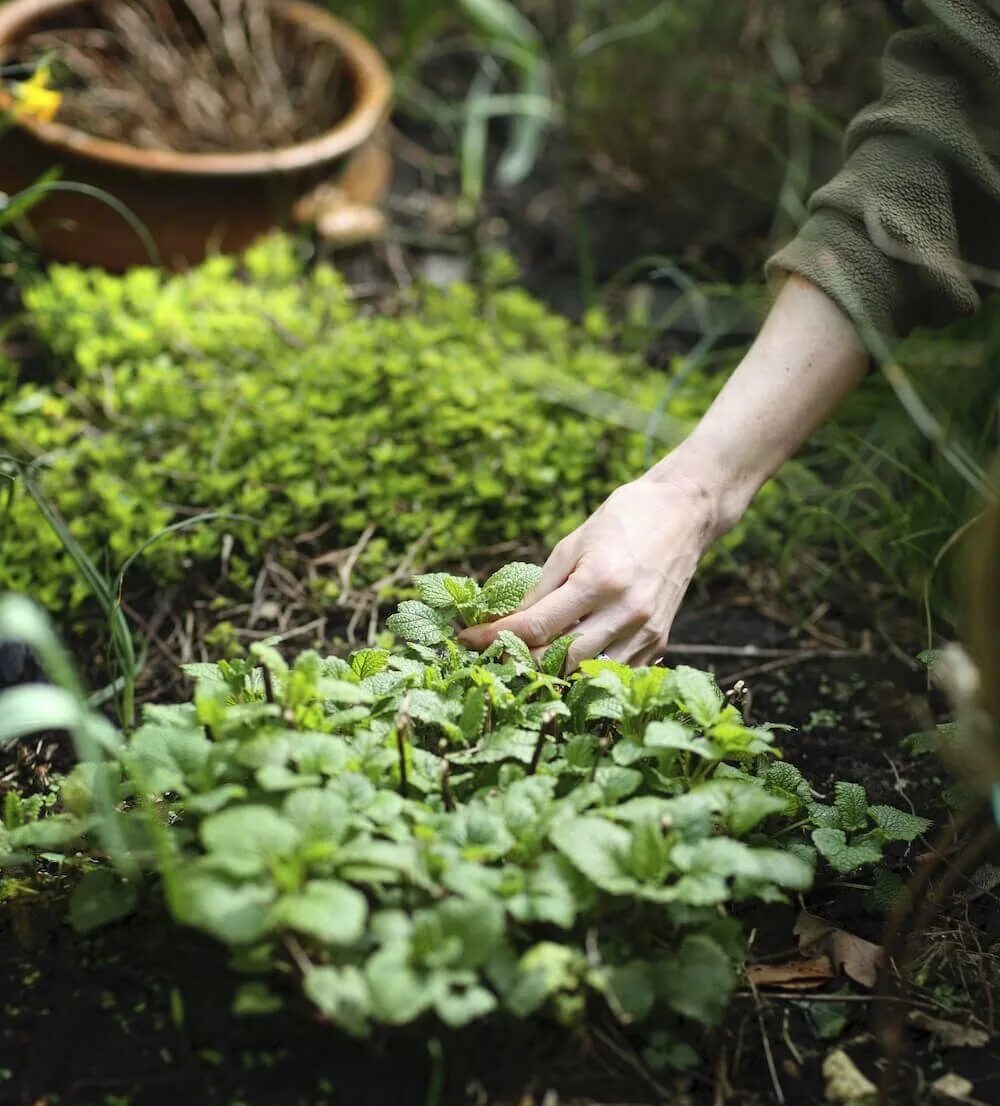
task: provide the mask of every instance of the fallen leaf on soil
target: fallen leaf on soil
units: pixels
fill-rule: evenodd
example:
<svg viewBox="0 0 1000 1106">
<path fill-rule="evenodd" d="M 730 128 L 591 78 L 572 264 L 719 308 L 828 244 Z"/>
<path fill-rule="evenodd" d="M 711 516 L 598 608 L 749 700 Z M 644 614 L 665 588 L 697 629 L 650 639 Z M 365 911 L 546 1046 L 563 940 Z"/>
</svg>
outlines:
<svg viewBox="0 0 1000 1106">
<path fill-rule="evenodd" d="M 842 972 L 856 983 L 869 989 L 875 986 L 884 956 L 882 947 L 838 928 L 820 918 L 803 911 L 799 915 L 794 928 L 802 952 L 815 954 L 826 953 L 836 970 Z"/>
<path fill-rule="evenodd" d="M 968 1102 L 974 1085 L 968 1080 L 954 1073 L 948 1073 L 935 1081 L 931 1086 L 931 1091 L 937 1096 L 952 1101 Z"/>
<path fill-rule="evenodd" d="M 766 964 L 748 965 L 745 970 L 746 979 L 756 986 L 794 991 L 803 991 L 818 988 L 831 981 L 834 977 L 833 967 L 829 958 L 823 955 L 810 959 L 801 959 L 778 964 Z"/>
<path fill-rule="evenodd" d="M 985 1046 L 989 1040 L 989 1034 L 985 1030 L 933 1017 L 922 1011 L 911 1011 L 908 1016 L 908 1021 L 917 1028 L 931 1034 L 944 1046 L 950 1048 L 972 1047 L 977 1048 Z"/>
<path fill-rule="evenodd" d="M 822 1071 L 826 1081 L 825 1098 L 827 1102 L 848 1104 L 859 1106 L 867 1100 L 873 1099 L 877 1092 L 875 1085 L 866 1077 L 859 1070 L 847 1054 L 841 1050 L 834 1050 L 824 1059 Z"/>
</svg>

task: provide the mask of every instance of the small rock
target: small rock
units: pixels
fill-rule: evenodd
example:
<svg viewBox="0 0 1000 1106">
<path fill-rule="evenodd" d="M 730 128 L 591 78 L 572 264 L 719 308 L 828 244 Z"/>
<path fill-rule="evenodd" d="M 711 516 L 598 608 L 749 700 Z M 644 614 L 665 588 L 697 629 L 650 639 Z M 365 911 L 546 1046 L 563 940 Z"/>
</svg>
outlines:
<svg viewBox="0 0 1000 1106">
<path fill-rule="evenodd" d="M 877 1092 L 876 1086 L 865 1076 L 859 1070 L 847 1054 L 842 1050 L 835 1050 L 825 1058 L 822 1070 L 826 1081 L 825 1098 L 827 1102 L 850 1104 L 850 1106 L 867 1106 L 868 1102 L 873 1102 Z"/>
</svg>

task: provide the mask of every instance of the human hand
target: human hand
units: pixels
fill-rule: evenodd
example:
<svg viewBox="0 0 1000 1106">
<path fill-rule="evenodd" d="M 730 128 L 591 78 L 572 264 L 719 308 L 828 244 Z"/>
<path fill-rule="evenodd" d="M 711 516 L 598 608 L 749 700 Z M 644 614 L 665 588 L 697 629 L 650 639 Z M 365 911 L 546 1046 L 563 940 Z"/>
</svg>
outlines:
<svg viewBox="0 0 1000 1106">
<path fill-rule="evenodd" d="M 616 490 L 586 522 L 557 545 L 545 565 L 542 578 L 518 612 L 495 622 L 467 629 L 459 636 L 465 645 L 479 652 L 487 648 L 501 630 L 508 630 L 539 651 L 564 633 L 578 634 L 567 655 L 567 672 L 575 669 L 582 660 L 604 654 L 617 661 L 638 666 L 658 661 L 664 653 L 674 618 L 701 557 L 717 535 L 717 509 L 714 499 L 700 484 L 685 477 L 649 474 Z"/>
</svg>

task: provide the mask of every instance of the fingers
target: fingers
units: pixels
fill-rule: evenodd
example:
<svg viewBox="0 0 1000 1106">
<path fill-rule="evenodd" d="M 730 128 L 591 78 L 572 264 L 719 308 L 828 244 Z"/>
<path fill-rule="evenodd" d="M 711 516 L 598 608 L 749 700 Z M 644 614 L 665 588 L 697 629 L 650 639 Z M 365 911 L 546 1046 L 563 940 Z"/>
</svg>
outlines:
<svg viewBox="0 0 1000 1106">
<path fill-rule="evenodd" d="M 476 651 L 481 651 L 489 646 L 501 630 L 507 630 L 517 635 L 530 647 L 543 647 L 572 628 L 590 612 L 591 599 L 571 577 L 561 587 L 545 596 L 528 608 L 489 624 L 466 629 L 458 636 L 464 645 Z"/>
<path fill-rule="evenodd" d="M 522 608 L 526 610 L 543 598 L 564 585 L 574 570 L 578 559 L 577 546 L 573 535 L 569 535 L 554 547 L 543 567 L 542 575 L 538 583 L 525 598 Z"/>
<path fill-rule="evenodd" d="M 628 635 L 629 627 L 626 614 L 619 610 L 612 610 L 593 615 L 582 622 L 576 629 L 578 636 L 568 651 L 564 670 L 568 673 L 575 671 L 582 661 L 594 658 L 602 654 L 613 657 L 616 643 Z"/>
</svg>

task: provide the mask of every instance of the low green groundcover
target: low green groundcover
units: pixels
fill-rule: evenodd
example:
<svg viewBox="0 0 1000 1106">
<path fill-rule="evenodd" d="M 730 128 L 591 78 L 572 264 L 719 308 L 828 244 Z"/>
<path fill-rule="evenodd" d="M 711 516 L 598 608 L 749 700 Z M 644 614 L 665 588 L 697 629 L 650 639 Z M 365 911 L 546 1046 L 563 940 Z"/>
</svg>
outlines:
<svg viewBox="0 0 1000 1106">
<path fill-rule="evenodd" d="M 513 286 L 482 294 L 468 286 L 415 289 L 395 315 L 365 312 L 339 273 L 326 264 L 307 265 L 295 240 L 274 236 L 238 259 L 217 258 L 180 277 L 139 269 L 122 277 L 58 265 L 25 292 L 31 323 L 55 355 L 49 380 L 17 383 L 15 367 L 0 366 L 0 451 L 22 462 L 36 461 L 36 481 L 87 552 L 111 578 L 129 556 L 164 528 L 212 511 L 247 517 L 210 520 L 163 537 L 142 554 L 147 580 L 225 583 L 230 594 L 250 591 L 267 551 L 279 559 L 292 547 L 308 553 L 352 547 L 369 526 L 376 528 L 353 570 L 354 587 L 384 578 L 416 544 L 419 565 L 460 561 L 480 549 L 521 539 L 552 543 L 585 517 L 616 484 L 640 474 L 647 456 L 647 430 L 669 437 L 654 413 L 668 382 L 635 355 L 618 353 L 600 313 L 577 328 Z M 88 590 L 28 496 L 16 488 L 13 505 L 1 520 L 0 589 L 24 591 L 55 612 L 78 609 Z M 335 600 L 341 585 L 333 572 L 317 583 L 320 602 Z M 670 409 L 683 423 L 703 401 L 680 395 Z M 222 556 L 224 532 L 236 538 L 231 556 Z"/>
<path fill-rule="evenodd" d="M 749 901 L 775 902 L 810 887 L 818 859 L 845 875 L 879 862 L 885 842 L 914 840 L 929 823 L 888 806 L 870 806 L 861 785 L 838 783 L 830 804 L 819 802 L 800 771 L 780 759 L 770 727 L 748 726 L 707 674 L 687 667 L 632 669 L 607 661 L 588 661 L 573 678 L 562 674 L 569 639 L 561 639 L 538 660 L 509 632 L 480 655 L 455 642 L 454 623 L 508 613 L 538 579 L 537 567 L 508 565 L 483 585 L 439 573 L 417 579 L 422 600 L 407 602 L 388 625 L 410 642 L 392 650 L 366 649 L 346 660 L 305 653 L 289 665 L 270 643 L 255 645 L 247 659 L 188 667 L 197 685 L 192 703 L 147 706 L 141 727 L 123 736 L 92 712 L 35 610 L 19 598 L 0 603 L 0 635 L 16 633 L 33 643 L 64 687 L 22 687 L 0 696 L 0 743 L 42 719 L 74 729 L 84 760 L 58 788 L 54 813 L 40 800 L 7 796 L 0 834 L 0 867 L 12 870 L 63 854 L 62 873 L 83 870 L 69 906 L 75 926 L 84 931 L 130 911 L 143 871 L 159 873 L 170 914 L 229 945 L 249 979 L 235 997 L 239 1012 L 276 1009 L 292 977 L 330 1022 L 353 1035 L 430 1016 L 457 1026 L 502 1009 L 522 1018 L 544 1009 L 572 1024 L 602 1003 L 624 1024 L 638 1023 L 658 1063 L 684 1067 L 694 1062 L 699 1026 L 717 1023 L 737 982 L 745 938 L 731 907 Z"/>
</svg>

